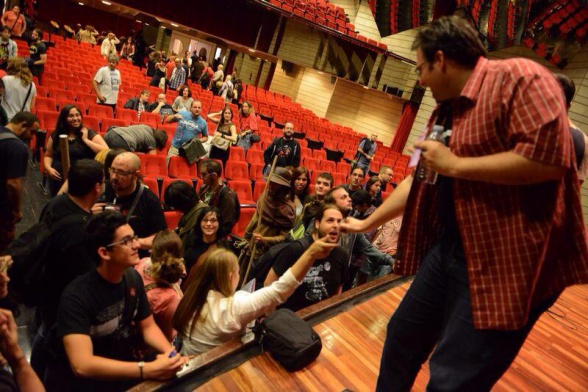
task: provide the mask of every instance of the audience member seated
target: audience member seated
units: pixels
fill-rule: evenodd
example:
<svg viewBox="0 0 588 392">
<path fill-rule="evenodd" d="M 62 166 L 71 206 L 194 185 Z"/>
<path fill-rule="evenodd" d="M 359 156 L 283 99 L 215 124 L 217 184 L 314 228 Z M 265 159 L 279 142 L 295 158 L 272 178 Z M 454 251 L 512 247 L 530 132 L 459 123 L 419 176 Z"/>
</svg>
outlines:
<svg viewBox="0 0 588 392">
<path fill-rule="evenodd" d="M 195 236 L 197 222 L 202 212 L 209 206 L 200 200 L 194 188 L 189 184 L 183 181 L 174 181 L 164 190 L 164 200 L 166 208 L 171 208 L 182 213 L 176 230 L 182 242 L 183 254 L 186 255 L 189 251 L 189 247 Z"/>
<path fill-rule="evenodd" d="M 51 200 L 45 207 L 39 220 L 45 222 L 52 228 L 44 278 L 43 296 L 38 308 L 42 323 L 38 330 L 32 346 L 31 363 L 37 373 L 43 375 L 50 360 L 49 354 L 45 350 L 47 332 L 55 325 L 59 300 L 65 288 L 78 276 L 92 270 L 96 267 L 93 255 L 88 252 L 84 239 L 84 228 L 92 214 L 92 208 L 102 193 L 104 180 L 103 164 L 91 159 L 81 159 L 72 164 L 68 174 L 68 185 L 67 193 L 60 194 Z"/>
<path fill-rule="evenodd" d="M 360 266 L 351 265 L 352 260 L 359 262 L 358 260 L 368 260 L 375 265 L 387 265 L 392 266 L 394 261 L 392 257 L 379 251 L 373 244 L 371 244 L 363 233 L 342 233 L 341 238 L 341 245 L 348 253 L 350 257 L 348 264 L 350 266 L 346 281 L 343 286 L 343 290 L 346 291 L 355 286 L 355 278 Z M 330 204 L 334 204 L 339 208 L 345 219 L 352 210 L 352 201 L 344 186 L 338 186 L 330 190 L 325 197 L 324 202 Z"/>
<path fill-rule="evenodd" d="M 318 212 L 326 194 L 330 191 L 333 186 L 333 178 L 331 174 L 327 172 L 322 172 L 316 177 L 315 184 L 315 193 L 309 197 L 308 202 L 304 206 L 302 217 L 302 223 L 305 228 L 312 227 L 311 223 L 314 221 L 314 218 Z"/>
<path fill-rule="evenodd" d="M 244 147 L 245 153 L 250 149 L 253 143 L 252 138 L 254 133 L 258 132 L 259 126 L 258 128 L 257 118 L 253 107 L 250 102 L 246 101 L 242 105 L 240 111 L 240 126 L 239 128 L 241 131 L 238 143 L 238 146 Z"/>
<path fill-rule="evenodd" d="M 166 122 L 169 123 L 175 121 L 179 121 L 168 153 L 168 161 L 173 156 L 178 156 L 180 147 L 185 143 L 194 138 L 202 136 L 199 140 L 203 143 L 208 140 L 208 127 L 205 120 L 201 117 L 202 103 L 197 100 L 192 103 L 190 111 L 181 111 L 174 115 L 167 117 Z"/>
<path fill-rule="evenodd" d="M 9 122 L 15 114 L 22 111 L 29 111 L 35 106 L 36 92 L 36 87 L 33 81 L 33 76 L 23 59 L 18 57 L 9 59 L 6 71 L 8 75 L 1 79 L 4 81 L 4 92 L 1 104 L 6 113 Z"/>
<path fill-rule="evenodd" d="M 164 213 L 158 198 L 152 191 L 140 183 L 140 160 L 138 156 L 129 152 L 124 152 L 116 156 L 109 171 L 110 175 L 110 182 L 106 188 L 104 200 L 122 212 L 135 233 L 139 236 L 140 252 L 141 257 L 146 257 L 154 236 L 159 231 L 167 228 Z"/>
<path fill-rule="evenodd" d="M 102 137 L 96 131 L 86 128 L 83 124 L 83 117 L 81 112 L 78 107 L 72 104 L 67 104 L 62 109 L 57 120 L 56 128 L 47 142 L 47 150 L 44 159 L 44 164 L 48 179 L 49 192 L 52 197 L 56 195 L 63 184 L 63 178 L 60 143 L 60 135 L 66 135 L 68 140 L 70 165 L 81 159 L 93 159 L 98 152 L 108 149 L 108 146 Z"/>
<path fill-rule="evenodd" d="M 379 193 L 379 197 L 382 198 L 382 192 L 385 192 L 388 184 L 391 183 L 392 178 L 393 174 L 393 171 L 391 167 L 386 165 L 382 165 L 380 168 L 378 176 L 381 182 L 381 188 Z"/>
<path fill-rule="evenodd" d="M 147 125 L 141 124 L 124 127 L 111 127 L 103 138 L 110 148 L 118 148 L 132 152 L 138 152 L 156 155 L 158 150 L 163 150 L 167 142 L 168 136 L 165 131 L 156 130 Z"/>
<path fill-rule="evenodd" d="M 382 204 L 381 191 L 381 187 L 382 183 L 378 175 L 370 177 L 365 186 L 365 190 L 368 192 L 371 199 L 371 205 L 378 207 Z"/>
<path fill-rule="evenodd" d="M 228 145 L 224 150 L 216 146 L 214 140 L 215 138 L 226 139 L 232 144 L 237 142 L 238 138 L 236 127 L 233 122 L 233 112 L 230 106 L 226 105 L 220 112 L 208 114 L 207 118 L 214 123 L 218 125 L 213 136 L 213 141 L 210 148 L 209 157 L 212 159 L 220 159 L 223 163 L 224 168 L 229 158 L 230 149 Z"/>
<path fill-rule="evenodd" d="M 75 279 L 64 291 L 58 310 L 57 337 L 51 341 L 59 356 L 49 366 L 45 385 L 49 391 L 62 391 L 77 390 L 90 391 L 107 390 L 112 391 L 125 390 L 143 379 L 154 379 L 165 380 L 175 376 L 188 358 L 170 354 L 175 350 L 155 322 L 151 312 L 143 283 L 138 273 L 132 268 L 139 263 L 137 236 L 122 214 L 114 211 L 106 211 L 95 216 L 90 220 L 85 230 L 89 249 L 96 259 L 97 268 Z M 146 344 L 158 353 L 155 360 L 147 362 L 138 357 L 135 342 L 138 333 Z"/>
<path fill-rule="evenodd" d="M 222 248 L 228 248 L 228 244 L 226 239 L 227 233 L 222 232 L 222 223 L 223 219 L 217 208 L 213 207 L 206 207 L 199 216 L 195 226 L 193 236 L 190 238 L 187 251 L 184 257 L 187 273 L 187 278 L 181 287 L 185 290 L 195 278 L 194 274 L 197 269 L 196 267 L 210 254 L 217 249 Z"/>
<path fill-rule="evenodd" d="M 174 112 L 178 112 L 183 110 L 186 111 L 190 111 L 192 104 L 195 101 L 192 97 L 192 93 L 188 86 L 184 85 L 178 89 L 179 95 L 174 101 L 172 105 Z"/>
<path fill-rule="evenodd" d="M 174 114 L 172 106 L 166 102 L 166 96 L 163 92 L 158 95 L 157 101 L 149 105 L 148 111 L 152 113 L 161 114 L 162 116 L 166 116 Z"/>
<path fill-rule="evenodd" d="M 139 120 L 142 112 L 147 111 L 150 105 L 149 102 L 150 94 L 149 90 L 144 89 L 141 92 L 139 97 L 135 98 L 131 98 L 124 104 L 123 108 L 134 110 L 138 112 L 138 120 Z"/>
<path fill-rule="evenodd" d="M 395 257 L 398 245 L 398 238 L 402 223 L 402 215 L 384 224 L 376 230 L 373 243 L 380 251 L 389 255 Z M 358 278 L 358 282 L 368 281 L 390 274 L 392 271 L 392 267 L 388 265 L 381 265 L 373 264 L 369 260 L 361 266 Z"/>
<path fill-rule="evenodd" d="M 309 174 L 308 170 L 304 167 L 293 168 L 293 173 L 291 186 L 294 191 L 296 211 L 296 217 L 300 218 L 302 215 L 304 205 L 307 203 L 310 197 L 309 188 L 310 185 L 309 180 Z"/>
<path fill-rule="evenodd" d="M 221 177 L 221 165 L 217 162 L 211 159 L 206 159 L 200 166 L 200 173 L 203 183 L 199 190 L 198 195 L 199 199 L 210 206 L 218 208 L 223 219 L 222 227 L 222 231 L 227 234 L 231 232 L 240 215 L 240 203 L 237 194 L 225 183 Z"/>
<path fill-rule="evenodd" d="M 182 355 L 200 354 L 245 332 L 245 328 L 248 323 L 265 314 L 290 296 L 306 275 L 315 260 L 324 259 L 336 245 L 319 240 L 314 242 L 279 280 L 271 285 L 251 293 L 237 290 L 240 273 L 237 257 L 228 250 L 218 249 L 204 259 L 195 272 L 195 280 L 191 282 L 174 316 L 174 326 L 182 340 Z"/>
<path fill-rule="evenodd" d="M 182 291 L 179 284 L 181 278 L 185 276 L 185 268 L 182 256 L 182 246 L 181 241 L 177 234 L 167 229 L 157 233 L 153 241 L 151 257 L 142 259 L 139 264 L 134 267 L 141 277 L 145 288 L 146 295 L 156 323 L 166 337 L 171 343 L 176 334 L 172 325 L 172 320 L 178 305 L 182 297 Z"/>
<path fill-rule="evenodd" d="M 283 307 L 296 311 L 341 293 L 343 283 L 346 279 L 349 259 L 348 254 L 341 246 L 336 246 L 327 257 L 316 260 L 302 281 L 302 283 L 283 305 Z M 333 244 L 339 244 L 340 231 L 339 226 L 343 217 L 337 206 L 330 204 L 324 204 L 316 215 L 313 234 L 309 237 L 311 243 L 320 239 Z M 280 256 L 273 264 L 264 283 L 266 287 L 274 282 L 287 271 L 306 249 L 300 241 L 295 241 L 288 244 L 286 249 L 280 252 Z"/>
<path fill-rule="evenodd" d="M 242 259 L 244 263 L 255 263 L 270 247 L 280 242 L 284 241 L 289 231 L 293 228 L 296 218 L 293 191 L 291 187 L 292 173 L 284 168 L 278 167 L 270 177 L 267 189 L 261 196 L 257 204 L 256 210 L 245 231 L 244 238 L 248 246 L 244 249 L 245 255 Z M 243 274 L 247 267 L 247 264 L 241 266 Z"/>
<path fill-rule="evenodd" d="M 28 363 L 25 355 L 19 344 L 18 328 L 11 310 L 0 308 L 0 361 L 3 365 L 0 371 L 0 390 L 5 391 L 44 392 L 45 389 L 39 377 Z M 0 299 L 4 299 L 8 294 L 8 284 L 9 280 L 7 271 L 12 261 L 9 256 L 0 257 Z"/>
<path fill-rule="evenodd" d="M 349 182 L 343 186 L 346 191 L 351 198 L 354 193 L 362 189 L 363 183 L 365 177 L 365 173 L 363 169 L 359 167 L 355 167 L 351 172 L 349 176 Z"/>
<path fill-rule="evenodd" d="M 126 41 L 122 46 L 120 51 L 120 55 L 121 59 L 123 59 L 132 60 L 135 54 L 135 45 L 132 37 L 128 37 Z"/>
</svg>

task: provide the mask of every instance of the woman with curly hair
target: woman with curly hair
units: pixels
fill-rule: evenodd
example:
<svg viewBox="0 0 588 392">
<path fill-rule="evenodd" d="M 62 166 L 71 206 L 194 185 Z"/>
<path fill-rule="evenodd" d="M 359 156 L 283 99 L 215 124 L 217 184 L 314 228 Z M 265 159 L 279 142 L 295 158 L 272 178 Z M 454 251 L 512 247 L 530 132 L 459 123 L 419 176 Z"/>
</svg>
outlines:
<svg viewBox="0 0 588 392">
<path fill-rule="evenodd" d="M 57 120 L 56 128 L 49 138 L 47 144 L 47 150 L 44 159 L 45 170 L 49 180 L 49 190 L 51 197 L 56 195 L 63 183 L 63 178 L 60 146 L 59 139 L 60 135 L 66 135 L 69 143 L 69 157 L 72 164 L 76 161 L 82 159 L 94 159 L 95 155 L 103 150 L 108 149 L 108 146 L 102 137 L 95 131 L 84 126 L 82 114 L 78 107 L 72 104 L 66 104 L 62 109 Z"/>
<path fill-rule="evenodd" d="M 182 245 L 179 236 L 173 231 L 168 229 L 158 232 L 153 241 L 151 257 L 142 259 L 139 264 L 134 267 L 142 278 L 149 303 L 156 323 L 171 343 L 176 333 L 173 328 L 172 321 L 177 307 L 183 295 L 179 285 L 180 279 L 185 276 L 185 268 L 182 256 Z"/>
</svg>

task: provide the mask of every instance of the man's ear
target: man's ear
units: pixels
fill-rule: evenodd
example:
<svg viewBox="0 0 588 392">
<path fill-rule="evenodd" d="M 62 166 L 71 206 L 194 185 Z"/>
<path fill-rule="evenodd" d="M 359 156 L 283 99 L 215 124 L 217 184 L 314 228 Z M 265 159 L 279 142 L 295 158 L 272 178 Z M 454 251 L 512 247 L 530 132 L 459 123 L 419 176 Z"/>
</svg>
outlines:
<svg viewBox="0 0 588 392">
<path fill-rule="evenodd" d="M 107 248 L 105 247 L 99 247 L 98 249 L 98 253 L 101 259 L 104 260 L 110 260 L 110 254 Z"/>
</svg>

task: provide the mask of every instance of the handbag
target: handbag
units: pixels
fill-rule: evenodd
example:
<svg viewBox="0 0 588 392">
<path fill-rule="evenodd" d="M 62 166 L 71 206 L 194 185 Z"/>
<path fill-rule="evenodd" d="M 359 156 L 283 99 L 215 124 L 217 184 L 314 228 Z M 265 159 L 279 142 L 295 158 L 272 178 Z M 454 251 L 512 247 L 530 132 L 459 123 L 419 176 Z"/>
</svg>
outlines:
<svg viewBox="0 0 588 392">
<path fill-rule="evenodd" d="M 217 132 L 212 139 L 211 142 L 212 145 L 217 148 L 226 151 L 229 147 L 231 143 L 230 141 L 221 137 L 222 133 Z"/>
<path fill-rule="evenodd" d="M 259 134 L 255 133 L 252 133 L 251 136 L 251 143 L 256 143 L 260 142 L 261 138 Z"/>
<path fill-rule="evenodd" d="M 273 358 L 277 361 L 287 370 L 291 372 L 299 370 L 303 368 L 315 360 L 322 350 L 322 343 L 320 337 L 307 322 L 303 320 L 291 310 L 283 308 L 275 311 L 265 318 L 256 328 L 262 348 L 270 352 Z"/>
<path fill-rule="evenodd" d="M 206 155 L 206 151 L 202 143 L 198 137 L 195 137 L 182 144 L 179 150 L 180 156 L 186 157 L 189 163 L 192 164 L 196 162 L 200 158 Z"/>
</svg>

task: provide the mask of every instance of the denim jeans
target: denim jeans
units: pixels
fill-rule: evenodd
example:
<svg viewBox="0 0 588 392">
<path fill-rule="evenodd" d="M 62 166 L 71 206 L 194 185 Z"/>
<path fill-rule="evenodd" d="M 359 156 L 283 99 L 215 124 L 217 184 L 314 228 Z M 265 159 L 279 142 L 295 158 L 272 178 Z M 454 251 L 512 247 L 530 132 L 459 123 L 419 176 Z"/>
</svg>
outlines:
<svg viewBox="0 0 588 392">
<path fill-rule="evenodd" d="M 428 253 L 411 286 L 388 324 L 376 391 L 410 391 L 421 366 L 433 351 L 429 362 L 430 376 L 427 391 L 488 391 L 509 367 L 515 358 L 538 317 L 554 303 L 559 294 L 551 298 L 535 309 L 531 310 L 527 324 L 521 329 L 512 331 L 486 330 L 476 330 L 473 325 L 471 300 L 465 255 L 459 244 L 437 244 Z"/>
</svg>

